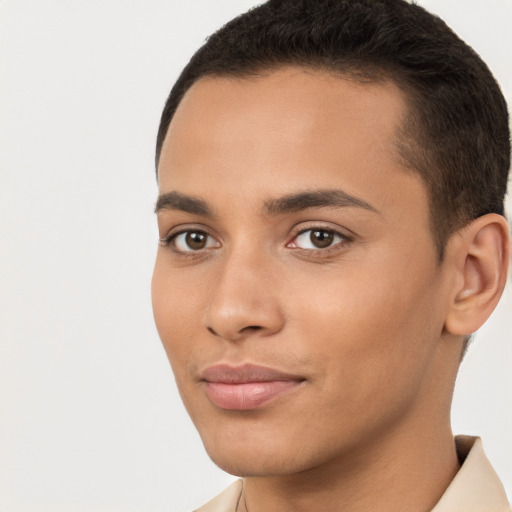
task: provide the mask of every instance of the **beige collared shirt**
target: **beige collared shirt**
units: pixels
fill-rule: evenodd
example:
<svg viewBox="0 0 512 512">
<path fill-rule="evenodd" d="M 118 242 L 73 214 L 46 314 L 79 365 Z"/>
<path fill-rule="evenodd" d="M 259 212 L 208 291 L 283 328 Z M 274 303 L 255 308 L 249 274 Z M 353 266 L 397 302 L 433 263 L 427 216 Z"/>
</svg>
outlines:
<svg viewBox="0 0 512 512">
<path fill-rule="evenodd" d="M 458 436 L 455 440 L 459 458 L 463 463 L 460 469 L 440 500 L 431 512 L 511 512 L 504 489 L 495 471 L 484 453 L 481 439 L 468 436 Z M 195 512 L 236 512 L 237 505 L 241 495 L 242 487 L 242 480 L 237 480 L 218 496 L 200 508 Z"/>
</svg>

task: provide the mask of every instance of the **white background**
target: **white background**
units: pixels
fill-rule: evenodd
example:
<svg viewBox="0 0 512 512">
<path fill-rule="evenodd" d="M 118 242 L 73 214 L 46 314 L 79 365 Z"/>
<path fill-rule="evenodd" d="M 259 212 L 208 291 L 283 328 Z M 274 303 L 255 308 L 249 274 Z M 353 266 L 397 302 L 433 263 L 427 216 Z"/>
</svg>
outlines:
<svg viewBox="0 0 512 512">
<path fill-rule="evenodd" d="M 150 283 L 157 233 L 152 211 L 157 192 L 153 164 L 155 139 L 161 108 L 175 78 L 204 37 L 236 14 L 255 4 L 249 0 L 136 0 L 3 0 L 0 4 L 0 143 L 0 512 L 183 511 L 203 503 L 232 480 L 210 463 L 177 395 L 170 369 L 153 324 L 150 300 Z M 456 432 L 482 435 L 488 454 L 512 496 L 512 296 L 510 283 L 505 298 L 489 323 L 480 333 L 462 368 L 455 398 L 453 424 Z M 510 64 L 512 0 L 424 0 L 419 3 L 441 14 L 488 62 L 512 104 L 512 72 Z"/>
</svg>

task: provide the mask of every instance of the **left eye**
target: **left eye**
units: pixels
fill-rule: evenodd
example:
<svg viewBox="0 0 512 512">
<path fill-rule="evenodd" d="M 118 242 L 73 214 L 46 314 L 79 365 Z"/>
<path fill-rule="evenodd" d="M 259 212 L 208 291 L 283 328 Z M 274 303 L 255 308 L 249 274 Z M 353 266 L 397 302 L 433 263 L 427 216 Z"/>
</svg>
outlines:
<svg viewBox="0 0 512 512">
<path fill-rule="evenodd" d="M 291 247 L 306 249 L 325 249 L 342 242 L 346 241 L 346 238 L 334 231 L 326 229 L 310 229 L 300 233 L 288 246 Z"/>
<path fill-rule="evenodd" d="M 218 247 L 219 243 L 212 237 L 204 231 L 197 231 L 192 230 L 180 233 L 179 233 L 172 237 L 171 242 L 178 251 L 183 252 L 199 251 L 205 249 L 213 247 Z"/>
</svg>

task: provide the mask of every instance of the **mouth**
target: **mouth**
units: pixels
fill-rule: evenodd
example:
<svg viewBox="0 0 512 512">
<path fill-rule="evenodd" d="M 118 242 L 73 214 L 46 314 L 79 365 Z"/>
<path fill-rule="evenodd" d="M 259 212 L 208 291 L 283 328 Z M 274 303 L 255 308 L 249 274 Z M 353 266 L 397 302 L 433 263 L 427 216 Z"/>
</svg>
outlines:
<svg viewBox="0 0 512 512">
<path fill-rule="evenodd" d="M 207 368 L 201 375 L 201 380 L 204 384 L 206 393 L 209 399 L 213 404 L 222 409 L 239 411 L 256 409 L 264 406 L 295 389 L 305 381 L 303 377 L 282 372 L 272 368 L 249 364 L 238 366 L 232 366 L 225 364 L 219 364 Z"/>
</svg>

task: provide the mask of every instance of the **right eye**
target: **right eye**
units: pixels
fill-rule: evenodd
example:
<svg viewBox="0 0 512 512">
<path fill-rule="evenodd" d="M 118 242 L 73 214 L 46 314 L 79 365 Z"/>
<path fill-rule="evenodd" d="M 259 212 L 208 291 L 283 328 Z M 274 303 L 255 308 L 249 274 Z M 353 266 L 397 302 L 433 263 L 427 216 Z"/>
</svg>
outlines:
<svg viewBox="0 0 512 512">
<path fill-rule="evenodd" d="M 204 231 L 196 230 L 187 230 L 173 235 L 168 239 L 168 243 L 172 244 L 178 252 L 192 252 L 201 251 L 201 250 L 220 246 L 220 243 Z"/>
</svg>

